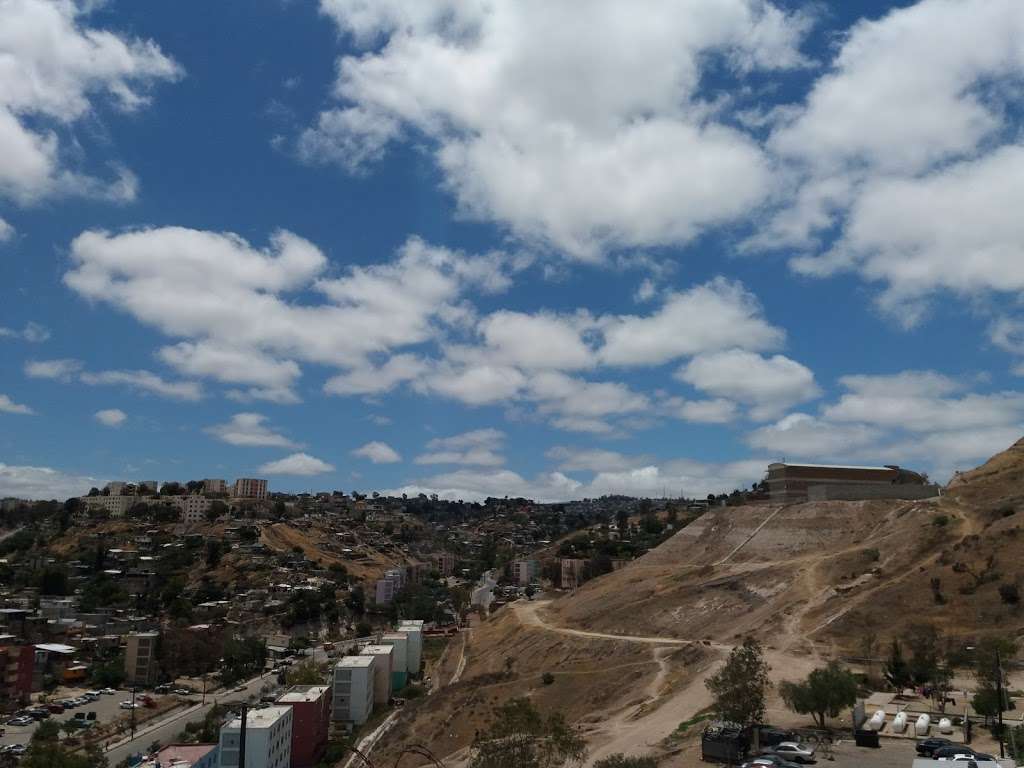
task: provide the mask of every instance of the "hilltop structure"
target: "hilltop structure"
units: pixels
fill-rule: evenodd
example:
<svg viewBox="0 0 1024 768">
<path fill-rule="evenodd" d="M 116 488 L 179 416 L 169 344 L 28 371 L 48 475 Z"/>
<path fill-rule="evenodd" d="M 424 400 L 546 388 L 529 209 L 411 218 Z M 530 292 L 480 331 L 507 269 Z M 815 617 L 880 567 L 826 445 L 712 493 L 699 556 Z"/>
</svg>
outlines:
<svg viewBox="0 0 1024 768">
<path fill-rule="evenodd" d="M 853 466 L 810 464 L 799 464 L 779 462 L 769 465 L 765 481 L 768 486 L 770 501 L 781 503 L 801 503 L 809 501 L 885 499 L 903 499 L 907 500 L 929 498 L 939 495 L 939 486 L 928 483 L 925 475 L 895 465 L 877 466 Z"/>
</svg>

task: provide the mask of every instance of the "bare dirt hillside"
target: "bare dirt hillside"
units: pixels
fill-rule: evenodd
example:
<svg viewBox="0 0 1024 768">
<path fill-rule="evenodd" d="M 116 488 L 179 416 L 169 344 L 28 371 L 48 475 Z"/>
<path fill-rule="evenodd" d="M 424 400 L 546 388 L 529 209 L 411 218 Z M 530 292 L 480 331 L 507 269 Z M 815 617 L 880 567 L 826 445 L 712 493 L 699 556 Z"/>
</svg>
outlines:
<svg viewBox="0 0 1024 768">
<path fill-rule="evenodd" d="M 287 553 L 299 548 L 308 559 L 325 565 L 342 564 L 354 579 L 371 580 L 381 577 L 387 569 L 407 563 L 407 559 L 396 549 L 381 551 L 358 540 L 344 542 L 336 537 L 332 531 L 318 526 L 307 525 L 301 528 L 287 523 L 279 523 L 262 527 L 261 532 L 261 542 L 274 552 Z M 345 557 L 344 548 L 354 549 L 354 557 Z"/>
<path fill-rule="evenodd" d="M 714 509 L 626 568 L 591 582 L 553 605 L 552 620 L 562 624 L 618 634 L 646 634 L 729 642 L 750 632 L 758 632 L 770 646 L 797 651 L 857 650 L 866 634 L 886 637 L 898 634 L 910 623 L 929 622 L 941 626 L 945 633 L 971 638 L 990 632 L 1024 632 L 1024 610 L 1001 595 L 1011 585 L 1024 587 L 1024 444 L 1023 440 L 975 470 L 959 475 L 942 498 L 924 501 L 821 502 L 784 506 L 755 505 Z"/>
<path fill-rule="evenodd" d="M 702 668 L 711 655 L 701 647 L 687 645 L 660 647 L 654 645 L 566 635 L 522 623 L 516 612 L 509 606 L 474 629 L 466 645 L 466 664 L 458 680 L 430 696 L 412 701 L 405 706 L 397 722 L 373 754 L 375 761 L 389 765 L 407 744 L 424 743 L 438 756 L 457 755 L 471 743 L 477 731 L 492 724 L 496 708 L 513 696 L 528 696 L 543 712 L 561 711 L 570 722 L 580 722 L 592 729 L 607 727 L 608 720 L 625 719 L 655 710 L 668 694 L 685 683 L 683 671 Z M 553 675 L 553 681 L 545 685 L 544 673 Z M 410 765 L 420 762 L 409 757 Z M 670 715 L 674 726 L 676 714 Z"/>
<path fill-rule="evenodd" d="M 512 603 L 472 632 L 465 662 L 454 683 L 445 680 L 433 695 L 407 705 L 373 755 L 388 762 L 408 743 L 425 743 L 450 766 L 464 766 L 473 734 L 491 721 L 497 704 L 513 695 L 529 695 L 543 711 L 562 711 L 588 737 L 588 766 L 612 753 L 653 754 L 673 768 L 700 765 L 696 747 L 699 724 L 680 734 L 676 727 L 700 714 L 711 701 L 704 682 L 739 638 L 752 633 L 763 642 L 774 681 L 800 678 L 828 658 L 845 653 L 862 654 L 864 638 L 873 638 L 875 652 L 914 623 L 933 623 L 953 642 L 974 640 L 988 633 L 1024 634 L 1024 610 L 1013 598 L 1013 586 L 1024 590 L 1024 440 L 977 469 L 958 476 L 941 498 L 924 501 L 825 502 L 783 506 L 759 505 L 714 509 L 638 560 L 559 599 Z M 806 723 L 785 708 L 775 689 L 768 701 L 768 720 L 787 727 Z M 555 673 L 555 683 L 543 685 L 545 671 Z M 505 674 L 505 658 L 513 659 L 512 673 Z"/>
</svg>

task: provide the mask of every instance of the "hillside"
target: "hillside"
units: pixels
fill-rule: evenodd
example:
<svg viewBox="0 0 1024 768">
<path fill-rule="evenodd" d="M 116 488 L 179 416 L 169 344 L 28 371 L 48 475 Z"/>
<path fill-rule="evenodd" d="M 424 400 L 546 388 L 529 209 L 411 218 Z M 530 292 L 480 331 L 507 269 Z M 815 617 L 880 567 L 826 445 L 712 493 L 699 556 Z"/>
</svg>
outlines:
<svg viewBox="0 0 1024 768">
<path fill-rule="evenodd" d="M 1018 633 L 1024 630 L 1024 611 L 1000 599 L 999 586 L 1024 581 L 1024 444 L 1023 440 L 977 469 L 959 475 L 941 498 L 924 501 L 819 502 L 785 506 L 756 505 L 713 509 L 663 544 L 625 568 L 594 581 L 554 604 L 552 618 L 562 624 L 613 633 L 652 634 L 727 642 L 757 629 L 774 647 L 809 651 L 809 642 L 823 649 L 858 650 L 865 633 L 895 635 L 912 622 L 931 622 L 949 635 L 971 638 L 993 631 Z"/>
<path fill-rule="evenodd" d="M 1003 599 L 999 588 L 1024 582 L 1024 444 L 1023 440 L 975 470 L 959 475 L 941 498 L 924 501 L 825 502 L 714 508 L 635 562 L 556 599 L 514 603 L 472 631 L 465 673 L 460 681 L 405 709 L 379 751 L 390 759 L 406 744 L 419 738 L 452 765 L 460 765 L 475 730 L 483 726 L 501 696 L 528 695 L 544 710 L 557 709 L 581 726 L 591 748 L 587 763 L 616 752 L 660 754 L 671 768 L 698 765 L 694 730 L 668 741 L 679 724 L 700 712 L 710 701 L 703 681 L 740 637 L 753 633 L 763 642 L 774 680 L 795 679 L 837 654 L 863 655 L 869 637 L 875 654 L 912 624 L 932 623 L 955 645 L 965 645 L 988 633 L 1024 635 L 1024 608 Z M 768 701 L 769 720 L 794 726 L 802 721 L 786 709 L 775 690 Z M 515 660 L 513 678 L 498 677 L 506 656 Z M 545 687 L 540 677 L 544 671 L 556 672 L 556 683 Z"/>
</svg>

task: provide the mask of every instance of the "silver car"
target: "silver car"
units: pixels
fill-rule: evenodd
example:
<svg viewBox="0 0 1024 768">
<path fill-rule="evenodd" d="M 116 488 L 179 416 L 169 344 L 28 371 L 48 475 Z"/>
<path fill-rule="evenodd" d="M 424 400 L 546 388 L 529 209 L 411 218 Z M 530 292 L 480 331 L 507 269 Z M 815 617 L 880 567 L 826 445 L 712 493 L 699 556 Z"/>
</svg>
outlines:
<svg viewBox="0 0 1024 768">
<path fill-rule="evenodd" d="M 767 747 L 762 751 L 766 754 L 772 754 L 777 755 L 787 760 L 800 763 L 815 762 L 815 752 L 814 748 L 791 741 L 784 741 L 772 747 Z"/>
</svg>

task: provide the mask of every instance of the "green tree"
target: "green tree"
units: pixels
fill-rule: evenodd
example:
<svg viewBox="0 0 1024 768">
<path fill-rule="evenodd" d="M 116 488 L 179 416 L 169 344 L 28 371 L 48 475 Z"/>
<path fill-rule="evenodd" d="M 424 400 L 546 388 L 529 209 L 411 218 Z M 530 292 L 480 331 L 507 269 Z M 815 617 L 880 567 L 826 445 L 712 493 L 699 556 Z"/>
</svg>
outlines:
<svg viewBox="0 0 1024 768">
<path fill-rule="evenodd" d="M 308 660 L 289 669 L 286 676 L 287 684 L 292 685 L 320 685 L 324 684 L 324 675 L 312 660 Z"/>
<path fill-rule="evenodd" d="M 222 554 L 222 546 L 220 540 L 212 539 L 206 543 L 205 556 L 206 565 L 210 568 L 216 568 L 219 564 Z"/>
<path fill-rule="evenodd" d="M 526 698 L 517 698 L 507 702 L 497 709 L 495 722 L 473 741 L 470 768 L 558 768 L 567 764 L 580 764 L 586 755 L 585 742 L 566 722 L 560 712 L 544 717 Z"/>
<path fill-rule="evenodd" d="M 836 661 L 832 661 L 826 667 L 813 670 L 803 682 L 783 682 L 780 687 L 780 694 L 788 707 L 799 714 L 810 714 L 817 725 L 822 728 L 826 727 L 826 718 L 836 718 L 841 711 L 854 705 L 857 695 L 857 683 L 853 675 Z"/>
<path fill-rule="evenodd" d="M 884 673 L 886 679 L 899 693 L 912 683 L 912 679 L 908 664 L 903 656 L 901 645 L 897 639 L 893 639 L 889 657 L 886 662 Z"/>
<path fill-rule="evenodd" d="M 733 648 L 723 667 L 706 681 L 706 686 L 714 698 L 713 706 L 716 716 L 723 720 L 747 726 L 761 722 L 764 718 L 767 691 L 772 686 L 768 676 L 769 668 L 763 657 L 763 650 L 755 638 L 747 637 L 740 646 Z"/>
<path fill-rule="evenodd" d="M 939 634 L 934 626 L 925 624 L 916 624 L 909 629 L 906 642 L 911 654 L 909 665 L 909 671 L 912 682 L 917 685 L 922 685 L 933 682 L 940 664 L 939 639 Z"/>
</svg>

